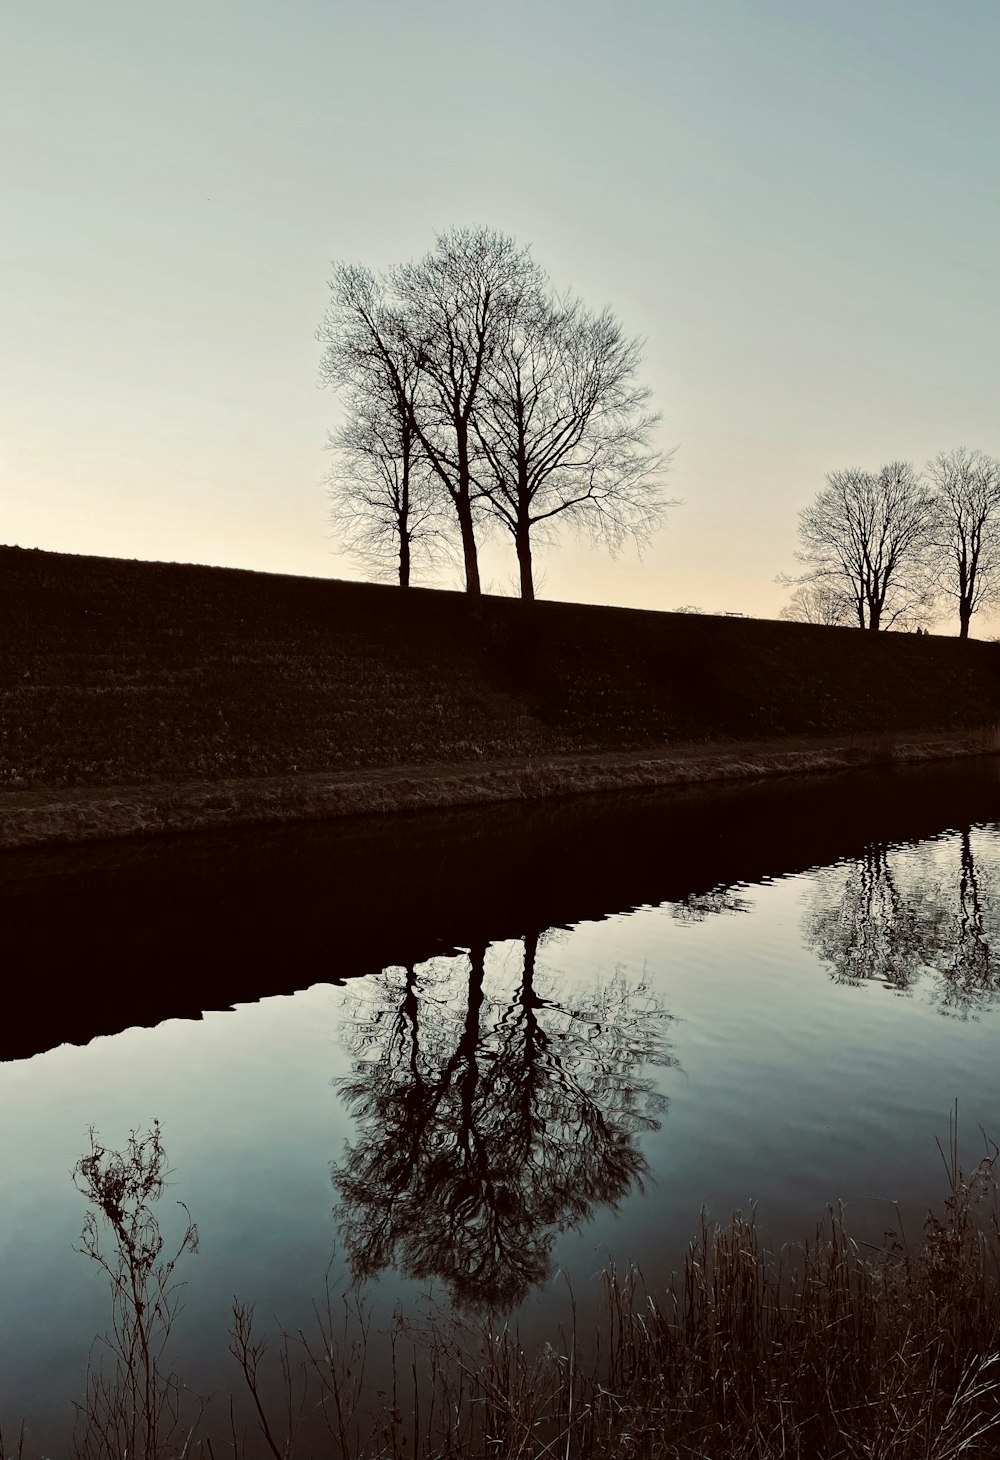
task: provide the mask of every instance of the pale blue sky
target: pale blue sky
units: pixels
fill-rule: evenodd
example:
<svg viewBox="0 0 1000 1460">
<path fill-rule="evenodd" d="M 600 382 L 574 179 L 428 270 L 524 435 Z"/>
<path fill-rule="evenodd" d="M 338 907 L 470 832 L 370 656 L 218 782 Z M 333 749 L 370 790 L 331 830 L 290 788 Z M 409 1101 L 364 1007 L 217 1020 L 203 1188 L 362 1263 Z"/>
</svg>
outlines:
<svg viewBox="0 0 1000 1460">
<path fill-rule="evenodd" d="M 332 258 L 383 266 L 424 253 L 442 227 L 484 222 L 528 242 L 555 282 L 615 311 L 648 341 L 645 374 L 663 416 L 662 445 L 678 447 L 670 490 L 683 500 L 644 558 L 606 559 L 571 537 L 544 558 L 544 595 L 670 608 L 685 603 L 774 615 L 787 597 L 772 578 L 794 568 L 795 516 L 833 467 L 926 457 L 961 444 L 1000 454 L 1000 7 L 992 0 L 763 0 L 511 1 L 501 6 L 451 0 L 171 0 L 6 0 L 0 61 L 3 178 L 0 471 L 0 540 L 63 550 L 354 577 L 333 551 L 322 479 L 337 400 L 317 387 L 317 328 Z M 514 566 L 503 544 L 486 552 L 486 577 L 509 592 Z"/>
</svg>

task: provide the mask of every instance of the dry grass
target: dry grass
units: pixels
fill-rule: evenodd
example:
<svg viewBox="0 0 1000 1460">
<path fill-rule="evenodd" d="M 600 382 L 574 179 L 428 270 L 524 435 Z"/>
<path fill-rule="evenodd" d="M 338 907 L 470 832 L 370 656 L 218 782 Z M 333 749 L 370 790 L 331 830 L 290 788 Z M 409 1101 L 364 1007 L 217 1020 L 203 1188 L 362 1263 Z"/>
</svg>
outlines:
<svg viewBox="0 0 1000 1460">
<path fill-rule="evenodd" d="M 504 1323 L 444 1318 L 415 1325 L 397 1317 L 387 1335 L 375 1335 L 363 1301 L 325 1292 L 312 1333 L 283 1334 L 271 1349 L 255 1332 L 252 1306 L 234 1305 L 231 1348 L 245 1403 L 194 1405 L 182 1448 L 150 1439 L 150 1427 L 135 1419 L 136 1393 L 149 1383 L 150 1365 L 135 1361 L 128 1312 L 130 1286 L 113 1280 L 131 1271 L 127 1240 L 121 1264 L 109 1263 L 115 1289 L 117 1385 L 98 1391 L 105 1416 L 108 1395 L 125 1395 L 124 1430 L 143 1441 L 128 1452 L 149 1460 L 184 1455 L 355 1460 L 487 1460 L 939 1460 L 984 1460 L 1000 1452 L 1000 1230 L 997 1219 L 998 1148 L 990 1142 L 971 1173 L 959 1166 L 957 1111 L 942 1155 L 948 1187 L 941 1212 L 929 1215 L 919 1242 L 909 1243 L 902 1227 L 878 1250 L 863 1250 L 852 1240 L 837 1206 L 803 1247 L 773 1252 L 762 1240 L 752 1211 L 716 1228 L 704 1221 L 670 1292 L 648 1293 L 636 1272 L 605 1274 L 603 1310 L 596 1333 L 580 1334 L 575 1318 L 543 1348 L 528 1350 Z M 91 1181 L 110 1231 L 158 1231 L 139 1180 L 137 1204 L 123 1216 L 119 1181 L 110 1210 Z M 377 1338 L 391 1348 L 391 1388 L 373 1394 L 365 1367 Z M 157 1270 L 158 1322 L 173 1313 L 172 1268 Z M 181 1392 L 166 1365 L 148 1400 L 154 1409 Z M 134 1301 L 131 1323 L 141 1339 L 151 1320 Z M 99 1149 L 100 1160 L 115 1174 L 122 1160 Z M 148 1146 L 133 1138 L 126 1167 Z"/>
<path fill-rule="evenodd" d="M 566 1335 L 531 1357 L 508 1330 L 456 1325 L 423 1333 L 413 1362 L 411 1416 L 368 1438 L 365 1453 L 383 1457 L 505 1455 L 530 1460 L 556 1455 L 591 1460 L 913 1460 L 970 1460 L 1000 1452 L 1000 1314 L 997 1261 L 1000 1245 L 992 1196 L 996 1188 L 996 1148 L 991 1146 L 970 1176 L 959 1168 L 956 1122 L 945 1158 L 949 1191 L 941 1215 L 928 1217 L 922 1241 L 911 1249 L 901 1231 L 882 1251 L 863 1253 L 850 1238 L 838 1207 L 800 1251 L 775 1254 L 762 1243 L 753 1215 L 736 1214 L 726 1228 L 703 1224 L 672 1292 L 660 1298 L 645 1291 L 638 1274 L 606 1274 L 604 1320 L 596 1346 Z"/>
<path fill-rule="evenodd" d="M 980 754 L 993 750 L 993 731 L 979 731 L 964 735 L 882 736 L 748 744 L 684 745 L 634 752 L 537 757 L 446 765 L 376 768 L 350 773 L 267 777 L 262 779 L 21 792 L 0 796 L 0 849 L 252 824 L 277 824 L 339 817 L 540 799 L 547 797 L 670 786 L 692 786 L 794 774 L 810 774 L 875 764 L 906 764 Z"/>
<path fill-rule="evenodd" d="M 857 765 L 892 765 L 905 757 L 901 753 L 900 736 L 889 732 L 882 732 L 852 737 L 847 753 Z"/>
<path fill-rule="evenodd" d="M 588 1460 L 865 1460 L 971 1460 L 1000 1453 L 1000 1311 L 997 1262 L 1000 1246 L 994 1204 L 997 1150 L 992 1146 L 969 1176 L 958 1165 L 956 1123 L 945 1162 L 949 1189 L 942 1213 L 929 1217 L 921 1241 L 911 1248 L 901 1231 L 882 1251 L 865 1253 L 848 1237 L 841 1208 L 835 1208 L 803 1249 L 775 1254 L 762 1243 L 753 1215 L 736 1214 L 725 1228 L 703 1224 L 670 1295 L 647 1294 L 637 1273 L 605 1275 L 605 1312 L 596 1347 L 566 1335 L 531 1357 L 508 1330 L 456 1326 L 424 1332 L 409 1389 L 425 1391 L 409 1417 L 368 1438 L 365 1453 L 386 1458 L 500 1455 L 535 1460 L 554 1455 Z M 418 1428 L 417 1410 L 437 1418 Z"/>
</svg>

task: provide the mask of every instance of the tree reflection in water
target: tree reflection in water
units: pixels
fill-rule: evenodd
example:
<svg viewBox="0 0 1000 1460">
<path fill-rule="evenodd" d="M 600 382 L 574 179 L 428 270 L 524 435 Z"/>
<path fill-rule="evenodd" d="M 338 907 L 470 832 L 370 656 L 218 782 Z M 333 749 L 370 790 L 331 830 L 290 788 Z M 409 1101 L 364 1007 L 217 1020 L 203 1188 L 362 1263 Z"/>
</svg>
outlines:
<svg viewBox="0 0 1000 1460">
<path fill-rule="evenodd" d="M 925 965 L 925 923 L 912 888 L 903 893 L 887 846 L 873 843 L 855 860 L 817 880 L 817 895 L 805 923 L 806 942 L 829 968 L 832 977 L 839 982 L 855 984 L 873 980 L 902 993 L 913 987 Z"/>
<path fill-rule="evenodd" d="M 1000 995 L 1000 901 L 997 897 L 995 860 L 975 854 L 969 827 L 959 834 L 959 873 L 957 890 L 946 926 L 948 934 L 940 939 L 934 962 L 942 977 L 936 993 L 941 1011 L 966 1017 L 972 1012 L 994 1003 Z"/>
<path fill-rule="evenodd" d="M 357 1123 L 358 1135 L 332 1173 L 339 1200 L 336 1211 L 354 1275 L 361 1281 L 396 1263 L 408 1277 L 442 1280 L 459 1306 L 508 1309 L 551 1273 L 551 1252 L 557 1234 L 584 1222 L 597 1205 L 616 1206 L 648 1170 L 635 1136 L 657 1128 L 667 1100 L 654 1089 L 653 1069 L 673 1063 L 664 1041 L 669 1017 L 643 981 L 631 982 L 619 972 L 597 990 L 566 989 L 536 968 L 540 934 L 532 932 L 517 946 L 515 981 L 482 944 L 471 948 L 467 958 L 438 960 L 418 968 L 391 969 L 364 983 L 347 1012 L 346 1040 L 353 1056 L 352 1071 L 337 1084 Z"/>
<path fill-rule="evenodd" d="M 907 849 L 872 843 L 860 858 L 819 875 L 804 927 L 806 943 L 828 967 L 832 979 L 845 983 L 879 982 L 896 992 L 908 992 L 923 978 L 931 998 L 943 1012 L 968 1019 L 994 1003 L 1000 995 L 1000 900 L 996 895 L 996 848 L 992 840 L 974 841 L 974 828 L 966 827 L 954 834 Z"/>
<path fill-rule="evenodd" d="M 682 901 L 669 904 L 671 915 L 677 921 L 689 923 L 699 923 L 717 915 L 725 913 L 749 913 L 752 909 L 752 902 L 738 893 L 735 888 L 719 887 L 706 894 L 692 894 Z"/>
</svg>

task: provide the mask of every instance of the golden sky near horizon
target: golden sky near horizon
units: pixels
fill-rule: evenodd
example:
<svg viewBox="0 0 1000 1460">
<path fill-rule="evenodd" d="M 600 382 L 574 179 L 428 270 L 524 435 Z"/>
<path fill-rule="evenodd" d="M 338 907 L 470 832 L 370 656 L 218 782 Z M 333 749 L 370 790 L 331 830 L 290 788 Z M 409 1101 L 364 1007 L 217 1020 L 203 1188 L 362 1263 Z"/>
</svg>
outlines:
<svg viewBox="0 0 1000 1460">
<path fill-rule="evenodd" d="M 663 417 L 659 444 L 676 450 L 668 491 L 681 500 L 645 553 L 610 559 L 571 534 L 541 558 L 541 596 L 671 609 L 684 604 L 773 617 L 788 597 L 773 578 L 795 568 L 795 516 L 834 468 L 927 457 L 962 444 L 1000 454 L 998 91 L 1000 12 L 989 0 L 842 0 L 710 0 L 514 0 L 503 8 L 461 1 L 180 0 L 168 7 L 108 1 L 11 0 L 2 19 L 4 174 L 0 541 L 74 552 L 212 563 L 322 576 L 361 576 L 336 550 L 322 480 L 338 402 L 317 384 L 317 330 L 332 259 L 386 266 L 424 253 L 440 228 L 482 222 L 527 242 L 558 287 L 570 287 L 647 339 L 644 374 Z M 514 555 L 499 541 L 484 548 L 484 580 L 497 591 L 514 592 Z"/>
</svg>

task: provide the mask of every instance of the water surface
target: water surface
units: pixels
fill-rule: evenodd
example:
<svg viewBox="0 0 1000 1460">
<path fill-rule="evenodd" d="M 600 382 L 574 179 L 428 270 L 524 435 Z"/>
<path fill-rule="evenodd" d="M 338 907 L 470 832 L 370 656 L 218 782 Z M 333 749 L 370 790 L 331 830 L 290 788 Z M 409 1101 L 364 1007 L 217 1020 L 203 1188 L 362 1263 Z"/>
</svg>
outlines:
<svg viewBox="0 0 1000 1460">
<path fill-rule="evenodd" d="M 0 1418 L 28 1418 L 34 1453 L 64 1450 L 71 1399 L 80 1395 L 89 1342 L 107 1320 L 107 1294 L 94 1267 L 75 1251 L 85 1206 L 68 1176 L 93 1124 L 112 1146 L 158 1117 L 174 1171 L 171 1195 L 186 1201 L 200 1228 L 200 1251 L 186 1260 L 185 1306 L 177 1327 L 179 1367 L 198 1392 L 224 1395 L 237 1381 L 225 1336 L 233 1294 L 254 1302 L 264 1327 L 307 1325 L 322 1283 L 363 1283 L 379 1327 L 397 1304 L 512 1313 L 527 1337 L 548 1335 L 565 1310 L 567 1274 L 584 1316 L 596 1307 L 601 1268 L 635 1261 L 654 1286 L 678 1266 L 703 1206 L 718 1220 L 752 1202 L 775 1241 L 802 1239 L 833 1198 L 845 1199 L 852 1228 L 873 1240 L 902 1213 L 917 1226 L 943 1185 L 934 1144 L 957 1097 L 970 1155 L 978 1157 L 978 1126 L 1000 1130 L 1000 778 L 995 760 L 719 790 L 576 801 L 12 857 L 0 862 L 9 967 L 25 998 L 3 1030 L 0 1071 Z"/>
</svg>

